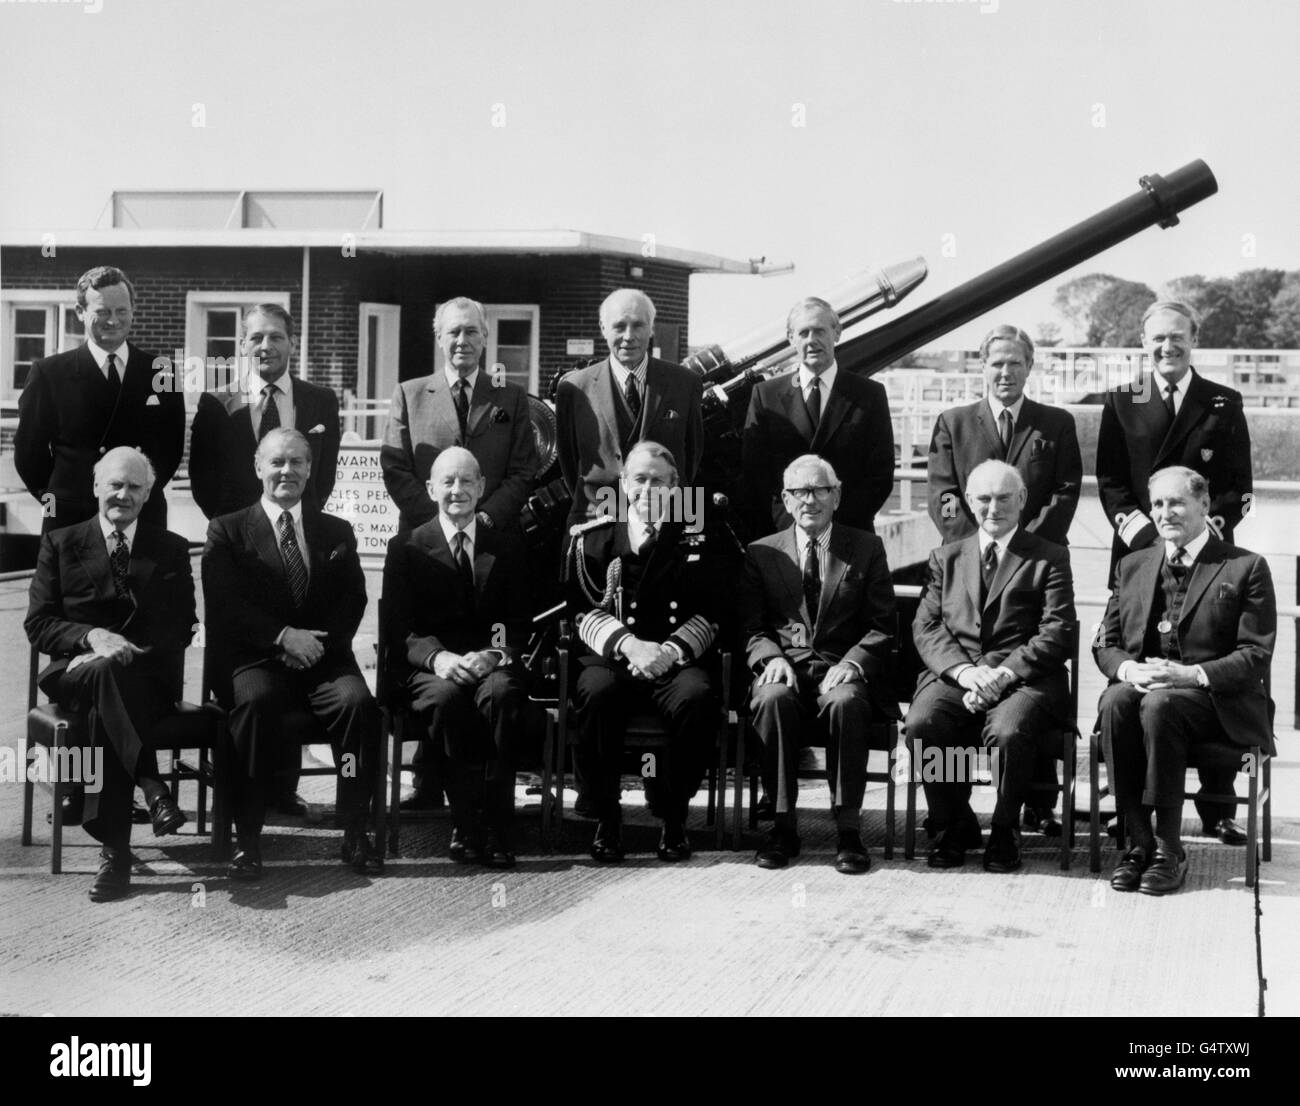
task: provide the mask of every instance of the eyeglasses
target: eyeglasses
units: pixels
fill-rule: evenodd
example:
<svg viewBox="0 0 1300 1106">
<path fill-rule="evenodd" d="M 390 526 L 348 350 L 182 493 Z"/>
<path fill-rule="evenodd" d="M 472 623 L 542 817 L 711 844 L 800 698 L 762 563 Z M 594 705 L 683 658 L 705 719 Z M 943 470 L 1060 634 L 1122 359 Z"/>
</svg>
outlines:
<svg viewBox="0 0 1300 1106">
<path fill-rule="evenodd" d="M 834 489 L 830 486 L 821 485 L 796 488 L 785 488 L 784 493 L 800 501 L 811 499 L 823 500 L 827 498 Z"/>
</svg>

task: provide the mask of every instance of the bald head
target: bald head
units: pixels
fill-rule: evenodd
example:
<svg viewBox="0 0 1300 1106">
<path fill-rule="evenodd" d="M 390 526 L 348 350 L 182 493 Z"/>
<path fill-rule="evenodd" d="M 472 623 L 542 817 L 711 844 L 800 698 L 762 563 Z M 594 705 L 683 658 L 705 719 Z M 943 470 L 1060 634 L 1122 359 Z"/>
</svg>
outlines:
<svg viewBox="0 0 1300 1106">
<path fill-rule="evenodd" d="M 636 289 L 619 289 L 609 295 L 602 304 L 600 311 L 600 325 L 612 359 L 628 369 L 635 369 L 648 354 L 652 345 L 655 309 L 648 296 Z"/>
<path fill-rule="evenodd" d="M 474 519 L 478 504 L 484 493 L 485 484 L 478 461 L 466 448 L 453 446 L 440 452 L 434 462 L 428 484 L 428 491 L 440 514 L 459 529 L 463 529 Z"/>
<path fill-rule="evenodd" d="M 1016 469 L 1002 461 L 988 460 L 977 466 L 969 476 L 966 489 L 966 500 L 978 527 L 994 538 L 1001 538 L 1017 526 L 1026 501 L 1027 495 L 1022 477 Z"/>
</svg>

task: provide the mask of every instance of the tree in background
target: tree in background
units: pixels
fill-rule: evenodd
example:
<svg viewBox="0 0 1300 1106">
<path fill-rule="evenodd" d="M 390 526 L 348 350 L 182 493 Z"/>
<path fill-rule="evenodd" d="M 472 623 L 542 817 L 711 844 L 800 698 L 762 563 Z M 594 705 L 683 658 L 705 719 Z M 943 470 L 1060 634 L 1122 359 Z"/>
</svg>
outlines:
<svg viewBox="0 0 1300 1106">
<path fill-rule="evenodd" d="M 1086 338 L 1087 344 L 1092 346 L 1125 347 L 1141 345 L 1141 318 L 1147 307 L 1158 299 L 1155 292 L 1143 283 L 1121 280 L 1116 280 L 1098 294 L 1093 303 Z"/>
<path fill-rule="evenodd" d="M 1300 348 L 1300 273 L 1293 272 L 1286 275 L 1272 302 L 1271 320 L 1267 329 L 1268 344 L 1273 348 Z"/>
<path fill-rule="evenodd" d="M 1080 345 L 1086 343 L 1095 301 L 1111 285 L 1119 282 L 1119 278 L 1106 274 L 1088 274 L 1072 280 L 1058 287 L 1053 303 L 1054 309 L 1065 319 L 1068 330 L 1066 340 L 1068 345 Z"/>
</svg>

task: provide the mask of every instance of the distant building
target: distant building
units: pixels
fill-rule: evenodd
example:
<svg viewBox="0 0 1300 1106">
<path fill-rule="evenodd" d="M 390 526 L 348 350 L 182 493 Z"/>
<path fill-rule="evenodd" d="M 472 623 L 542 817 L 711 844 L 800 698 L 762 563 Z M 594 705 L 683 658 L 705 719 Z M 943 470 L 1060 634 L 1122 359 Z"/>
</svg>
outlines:
<svg viewBox="0 0 1300 1106">
<path fill-rule="evenodd" d="M 605 352 L 598 324 L 598 305 L 609 292 L 624 285 L 644 289 L 657 304 L 656 343 L 662 356 L 674 361 L 685 355 L 689 315 L 689 283 L 692 273 L 753 273 L 753 264 L 659 244 L 571 230 L 471 231 L 384 230 L 382 192 L 149 192 L 114 192 L 109 227 L 84 232 L 0 232 L 0 406 L 10 425 L 32 361 L 80 343 L 83 334 L 73 309 L 75 279 L 88 268 L 106 263 L 125 269 L 135 285 L 139 302 L 131 340 L 164 356 L 188 359 L 192 386 L 211 387 L 218 366 L 239 350 L 242 311 L 258 301 L 281 302 L 294 316 L 300 327 L 300 377 L 331 387 L 363 407 L 388 400 L 397 381 L 430 372 L 440 357 L 430 327 L 437 302 L 460 293 L 484 302 L 490 319 L 487 365 L 503 364 L 507 376 L 537 395 L 556 371 Z M 193 410 L 200 387 L 188 399 Z"/>
</svg>

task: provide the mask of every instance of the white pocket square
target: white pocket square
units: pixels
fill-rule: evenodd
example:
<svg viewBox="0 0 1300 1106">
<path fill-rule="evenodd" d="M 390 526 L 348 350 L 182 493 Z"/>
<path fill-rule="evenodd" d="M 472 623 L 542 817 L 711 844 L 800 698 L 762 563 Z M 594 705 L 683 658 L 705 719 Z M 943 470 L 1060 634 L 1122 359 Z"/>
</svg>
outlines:
<svg viewBox="0 0 1300 1106">
<path fill-rule="evenodd" d="M 307 432 L 310 434 L 323 433 L 325 429 L 324 424 L 318 424 L 312 428 Z"/>
<path fill-rule="evenodd" d="M 160 406 L 160 398 L 156 395 L 150 395 L 146 401 L 146 406 Z"/>
</svg>

